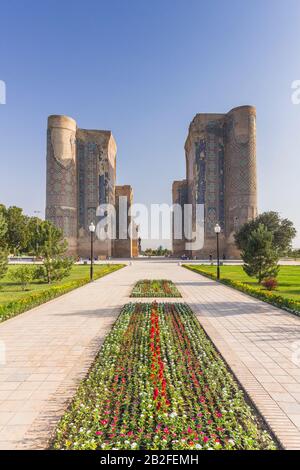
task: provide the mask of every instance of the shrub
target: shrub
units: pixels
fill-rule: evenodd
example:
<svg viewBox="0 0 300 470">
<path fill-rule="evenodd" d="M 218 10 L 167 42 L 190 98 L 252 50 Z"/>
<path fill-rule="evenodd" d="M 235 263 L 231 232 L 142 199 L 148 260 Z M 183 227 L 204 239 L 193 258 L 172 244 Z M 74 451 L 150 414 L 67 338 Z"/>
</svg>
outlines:
<svg viewBox="0 0 300 470">
<path fill-rule="evenodd" d="M 10 273 L 10 278 L 17 281 L 21 286 L 21 290 L 25 291 L 32 280 L 34 275 L 34 272 L 31 266 L 26 265 L 23 265 L 19 266 L 14 270 Z"/>
<path fill-rule="evenodd" d="M 44 264 L 37 267 L 35 274 L 35 279 L 39 279 L 44 281 L 50 284 L 54 281 L 59 281 L 66 277 L 70 275 L 71 271 L 74 261 L 72 258 L 66 258 L 68 257 L 62 258 L 59 257 L 51 259 L 49 258 L 44 260 Z"/>
<path fill-rule="evenodd" d="M 8 253 L 5 251 L 7 250 L 1 250 L 0 248 L 0 280 L 6 274 L 8 267 Z"/>
<path fill-rule="evenodd" d="M 278 281 L 274 278 L 266 278 L 262 283 L 263 287 L 268 290 L 270 291 L 275 290 L 278 286 Z"/>
</svg>

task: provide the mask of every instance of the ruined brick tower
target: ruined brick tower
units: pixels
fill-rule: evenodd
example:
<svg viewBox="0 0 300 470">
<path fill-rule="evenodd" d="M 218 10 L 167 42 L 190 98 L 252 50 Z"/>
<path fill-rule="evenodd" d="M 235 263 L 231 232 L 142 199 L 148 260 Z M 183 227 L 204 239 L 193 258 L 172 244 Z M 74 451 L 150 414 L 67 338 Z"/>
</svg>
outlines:
<svg viewBox="0 0 300 470">
<path fill-rule="evenodd" d="M 186 160 L 186 180 L 173 182 L 173 204 L 191 204 L 193 208 L 193 217 L 195 217 L 195 204 L 204 204 L 204 245 L 202 249 L 187 252 L 184 239 L 175 240 L 173 235 L 173 250 L 175 257 L 184 254 L 202 259 L 208 258 L 211 253 L 215 257 L 216 245 L 216 237 L 214 231 L 215 224 L 219 223 L 222 229 L 220 237 L 220 253 L 227 258 L 239 258 L 239 253 L 234 243 L 234 233 L 246 222 L 257 216 L 256 141 L 256 109 L 251 106 L 242 106 L 232 110 L 227 114 L 197 114 L 190 125 L 189 131 L 185 146 Z M 195 219 L 192 223 L 195 229 Z"/>
<path fill-rule="evenodd" d="M 100 204 L 108 204 L 117 205 L 118 189 L 116 185 L 116 158 L 117 146 L 111 131 L 79 129 L 72 118 L 59 115 L 53 115 L 48 118 L 47 145 L 47 183 L 46 206 L 46 219 L 51 221 L 62 230 L 68 243 L 68 251 L 70 255 L 85 257 L 90 256 L 90 236 L 88 228 L 91 222 L 97 223 L 96 210 Z M 132 242 L 129 240 L 120 247 L 117 240 L 109 240 L 101 241 L 96 239 L 94 247 L 95 257 L 103 257 L 114 256 L 115 250 L 119 257 L 129 257 L 133 256 Z M 132 204 L 132 187 L 127 186 L 130 197 L 129 204 Z"/>
</svg>

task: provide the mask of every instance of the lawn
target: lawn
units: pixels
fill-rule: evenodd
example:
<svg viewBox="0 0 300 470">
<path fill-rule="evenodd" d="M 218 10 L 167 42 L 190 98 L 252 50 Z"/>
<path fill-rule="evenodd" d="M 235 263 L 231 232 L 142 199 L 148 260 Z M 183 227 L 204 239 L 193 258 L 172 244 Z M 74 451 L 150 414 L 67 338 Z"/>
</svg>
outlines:
<svg viewBox="0 0 300 470">
<path fill-rule="evenodd" d="M 0 305 L 4 303 L 20 299 L 27 296 L 30 293 L 38 291 L 43 291 L 49 287 L 47 283 L 37 281 L 30 284 L 27 290 L 23 292 L 19 284 L 18 284 L 12 279 L 13 273 L 17 268 L 17 265 L 9 266 L 7 274 L 0 282 Z M 67 282 L 76 280 L 89 279 L 90 267 L 87 265 L 74 265 L 71 272 L 70 276 L 58 282 L 54 282 L 51 286 L 61 285 Z M 94 272 L 95 278 L 100 277 L 112 271 L 111 266 L 115 265 L 94 265 Z M 33 265 L 31 269 L 34 269 Z"/>
<path fill-rule="evenodd" d="M 169 280 L 141 280 L 136 283 L 131 294 L 131 297 L 150 297 L 157 298 L 172 297 L 177 298 L 182 296 L 173 282 Z"/>
<path fill-rule="evenodd" d="M 286 298 L 292 299 L 300 302 L 300 266 L 281 266 L 278 278 L 278 287 L 275 292 Z M 241 266 L 221 266 L 221 277 L 235 281 L 239 281 L 259 288 L 256 278 L 251 278 L 246 274 Z M 210 274 L 216 274 L 216 266 L 199 265 L 199 269 Z M 198 267 L 195 265 L 190 265 L 191 268 L 196 271 Z"/>
<path fill-rule="evenodd" d="M 241 389 L 188 306 L 181 304 L 136 303 L 126 305 L 104 343 L 89 375 L 81 384 L 69 409 L 59 423 L 52 447 L 56 449 L 101 450 L 118 449 L 167 450 L 226 450 L 275 449 L 276 445 L 251 406 L 247 402 Z"/>
<path fill-rule="evenodd" d="M 13 274 L 17 267 L 15 266 L 9 266 L 8 274 L 0 281 L 0 322 L 22 313 L 43 303 L 64 294 L 89 282 L 89 266 L 81 265 L 74 265 L 70 275 L 62 280 L 49 285 L 43 282 L 32 282 L 26 291 L 22 291 L 20 286 L 13 279 Z M 124 265 L 105 265 L 94 265 L 94 280 L 111 273 L 123 267 Z"/>
</svg>

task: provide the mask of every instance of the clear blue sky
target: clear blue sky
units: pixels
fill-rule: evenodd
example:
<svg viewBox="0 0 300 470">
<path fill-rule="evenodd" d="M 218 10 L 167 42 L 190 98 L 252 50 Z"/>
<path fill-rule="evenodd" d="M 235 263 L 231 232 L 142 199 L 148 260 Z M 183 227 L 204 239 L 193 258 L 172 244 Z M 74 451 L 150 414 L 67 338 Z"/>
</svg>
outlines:
<svg viewBox="0 0 300 470">
<path fill-rule="evenodd" d="M 184 144 L 189 123 L 197 112 L 225 112 L 238 105 L 251 104 L 257 107 L 258 127 L 259 210 L 276 210 L 293 220 L 300 233 L 300 184 L 300 107 L 291 103 L 291 83 L 300 78 L 300 0 L 100 0 L 68 1 L 64 0 L 26 1 L 6 0 L 0 4 L 0 78 L 7 84 L 7 105 L 0 105 L 0 203 L 22 206 L 29 215 L 35 210 L 44 211 L 45 195 L 45 138 L 47 115 L 52 114 L 66 114 L 76 119 L 80 128 L 112 129 L 118 145 L 117 179 L 119 184 L 132 184 L 136 202 L 151 203 L 171 202 L 171 187 L 173 179 L 181 179 L 185 177 Z M 300 248 L 300 235 L 295 243 Z"/>
</svg>

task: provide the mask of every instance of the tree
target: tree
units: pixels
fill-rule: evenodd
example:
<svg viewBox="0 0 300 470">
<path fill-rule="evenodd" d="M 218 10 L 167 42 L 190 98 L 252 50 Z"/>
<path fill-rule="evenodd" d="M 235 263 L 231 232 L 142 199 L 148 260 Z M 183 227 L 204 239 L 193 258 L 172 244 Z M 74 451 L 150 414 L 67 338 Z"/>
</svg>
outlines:
<svg viewBox="0 0 300 470">
<path fill-rule="evenodd" d="M 20 283 L 22 290 L 25 291 L 32 280 L 34 275 L 34 273 L 31 266 L 25 265 L 21 265 L 11 272 L 11 279 L 15 280 Z"/>
<path fill-rule="evenodd" d="M 27 221 L 27 231 L 28 233 L 26 251 L 28 253 L 35 254 L 36 256 L 40 256 L 40 249 L 43 245 L 47 236 L 47 230 L 45 230 L 45 226 L 43 220 L 37 217 L 30 217 Z"/>
<path fill-rule="evenodd" d="M 26 248 L 28 240 L 28 232 L 27 225 L 28 219 L 23 213 L 23 209 L 13 206 L 6 209 L 6 220 L 7 226 L 6 239 L 7 245 L 10 251 L 14 254 L 22 252 Z"/>
<path fill-rule="evenodd" d="M 278 260 L 279 262 L 279 249 L 274 246 L 273 234 L 262 224 L 259 224 L 258 228 L 253 230 L 248 234 L 247 241 L 241 254 L 244 264 L 243 269 L 249 276 L 257 278 L 260 284 L 264 279 L 273 277 L 276 278 L 279 271 Z"/>
<path fill-rule="evenodd" d="M 58 228 L 48 221 L 43 221 L 39 227 L 39 242 L 37 255 L 44 257 L 44 264 L 37 268 L 35 276 L 38 279 L 45 279 L 50 285 L 52 281 L 60 280 L 69 275 L 74 262 L 73 259 L 65 257 L 67 246 L 67 242 L 64 240 L 62 231 Z"/>
<path fill-rule="evenodd" d="M 59 281 L 66 277 L 70 275 L 71 270 L 74 263 L 72 258 L 66 258 L 45 259 L 44 264 L 37 267 L 35 274 L 35 279 L 39 279 L 51 284 L 51 282 Z"/>
<path fill-rule="evenodd" d="M 292 222 L 287 219 L 282 219 L 277 212 L 270 211 L 263 213 L 253 220 L 243 225 L 239 231 L 235 236 L 235 241 L 237 246 L 240 250 L 244 250 L 248 243 L 249 235 L 261 225 L 264 225 L 269 232 L 273 235 L 272 244 L 273 248 L 277 250 L 280 257 L 286 256 L 290 250 L 292 245 L 292 241 L 295 237 L 297 232 Z"/>
<path fill-rule="evenodd" d="M 7 271 L 8 267 L 8 254 L 6 250 L 0 249 L 0 279 L 4 277 Z"/>
<path fill-rule="evenodd" d="M 6 219 L 0 207 L 0 247 L 2 247 L 2 248 L 6 245 L 6 241 L 7 225 Z"/>
</svg>

